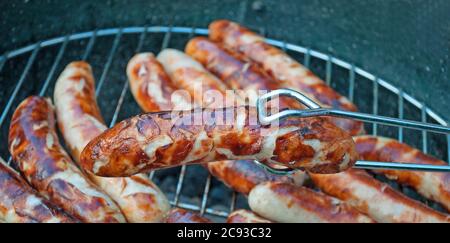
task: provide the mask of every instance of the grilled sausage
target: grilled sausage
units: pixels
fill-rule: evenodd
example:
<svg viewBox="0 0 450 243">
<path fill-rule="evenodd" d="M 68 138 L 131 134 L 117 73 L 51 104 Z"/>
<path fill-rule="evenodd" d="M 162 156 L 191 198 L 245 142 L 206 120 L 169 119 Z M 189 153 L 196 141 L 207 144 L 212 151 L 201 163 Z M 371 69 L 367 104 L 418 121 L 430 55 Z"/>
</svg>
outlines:
<svg viewBox="0 0 450 243">
<path fill-rule="evenodd" d="M 268 220 L 257 215 L 251 211 L 240 209 L 242 210 L 237 210 L 231 213 L 228 217 L 226 223 L 272 223 L 272 221 Z"/>
<path fill-rule="evenodd" d="M 204 38 L 195 38 L 190 41 L 186 47 L 186 51 L 204 65 L 212 72 L 217 75 L 222 79 L 227 81 L 229 84 L 235 88 L 244 87 L 250 87 L 254 86 L 258 89 L 270 89 L 274 88 L 274 80 L 264 75 L 263 71 L 260 71 L 258 66 L 251 64 L 246 64 L 246 62 L 239 58 L 239 55 L 219 47 L 220 46 Z M 281 106 L 292 108 L 297 108 L 288 100 L 282 100 Z M 338 178 L 340 175 L 336 175 Z"/>
<path fill-rule="evenodd" d="M 303 184 L 304 173 L 296 173 L 296 175 L 292 177 L 287 177 L 277 176 L 269 173 L 250 161 L 237 160 L 239 161 L 227 161 L 213 162 L 206 165 L 211 173 L 233 189 L 246 195 L 257 185 L 269 181 L 278 181 L 290 183 Z M 204 84 L 194 84 L 202 81 L 198 79 L 191 79 L 187 76 L 186 79 L 181 82 L 186 83 L 190 83 L 195 87 L 201 87 L 204 89 L 214 89 L 218 85 L 211 87 Z M 182 60 L 187 58 L 178 51 L 171 51 L 165 53 L 166 59 L 175 60 Z M 228 222 L 240 220 L 251 220 L 248 215 L 236 213 L 236 215 L 231 215 Z M 332 212 L 337 208 L 333 205 L 330 204 L 323 207 L 324 212 Z M 177 62 L 168 63 L 163 61 L 164 67 L 168 70 L 177 70 L 172 65 Z M 320 194 L 316 194 L 317 200 L 331 200 L 330 197 Z M 200 96 L 200 100 L 194 98 L 194 102 L 201 103 L 205 101 Z M 185 61 L 185 66 L 187 66 L 194 61 Z M 142 65 L 144 64 L 131 63 L 129 65 Z M 139 70 L 138 66 L 131 68 L 134 70 Z M 292 209 L 288 209 L 287 214 L 293 214 L 288 211 Z M 223 93 L 223 89 L 218 91 Z M 203 72 L 208 73 L 204 69 Z M 201 70 L 199 67 L 197 70 Z M 153 100 L 157 100 L 154 97 Z"/>
<path fill-rule="evenodd" d="M 72 223 L 77 221 L 52 205 L 50 202 L 43 198 L 23 180 L 17 172 L 13 170 L 0 158 L 0 220 L 4 222 L 13 223 Z"/>
<path fill-rule="evenodd" d="M 423 164 L 442 165 L 446 165 L 446 162 L 437 159 L 425 154 L 418 150 L 392 139 L 382 137 L 368 136 L 358 136 L 354 138 L 357 150 L 363 159 L 367 160 L 391 162 L 405 162 Z M 374 170 L 374 172 L 383 174 L 389 178 L 405 185 L 412 187 L 419 193 L 425 197 L 440 203 L 450 212 L 450 173 L 437 173 L 414 171 L 388 170 Z"/>
<path fill-rule="evenodd" d="M 152 53 L 143 53 L 135 56 L 131 59 L 127 68 L 127 73 L 132 93 L 136 101 L 144 112 L 154 112 L 170 110 L 190 110 L 192 107 L 190 99 L 190 96 L 182 92 L 175 92 L 177 89 L 170 78 L 166 73 L 162 65 L 156 59 Z"/>
<path fill-rule="evenodd" d="M 357 108 L 346 99 L 335 92 L 322 81 L 286 54 L 276 48 L 265 43 L 263 38 L 236 24 L 228 21 L 217 21 L 210 25 L 210 37 L 214 40 L 224 44 L 228 47 L 242 53 L 247 57 L 259 64 L 270 74 L 282 83 L 282 87 L 292 88 L 304 93 L 317 101 L 323 105 L 346 110 L 355 111 Z M 363 128 L 361 123 L 348 120 L 338 119 L 333 119 L 337 125 L 353 134 L 358 134 L 363 133 Z M 345 180 L 345 176 L 335 175 L 335 177 L 341 177 Z M 316 177 L 316 181 L 321 180 Z M 379 206 L 374 204 L 374 207 Z"/>
<path fill-rule="evenodd" d="M 166 49 L 159 53 L 157 59 L 163 66 L 175 86 L 182 90 L 186 90 L 190 95 L 190 97 L 203 107 L 206 108 L 219 108 L 217 102 L 222 102 L 222 100 L 214 100 L 214 97 L 218 97 L 223 98 L 224 90 L 226 90 L 226 86 L 213 75 L 206 71 L 201 64 L 197 62 L 182 52 L 174 49 Z M 222 107 L 228 106 L 226 103 L 219 106 Z"/>
<path fill-rule="evenodd" d="M 243 101 L 233 93 L 227 93 L 223 86 L 222 81 L 216 78 L 212 75 L 193 59 L 181 52 L 176 50 L 164 50 L 158 56 L 162 62 L 165 69 L 169 71 L 169 75 L 177 79 L 181 89 L 187 85 L 184 84 L 190 84 L 191 89 L 191 93 L 200 94 L 209 90 L 215 90 L 226 96 L 227 101 L 222 102 L 210 103 L 200 95 L 193 96 L 193 102 L 198 106 L 206 106 L 218 108 L 230 103 L 243 104 Z M 287 181 L 299 184 L 303 184 L 305 173 L 298 171 L 289 177 L 285 176 L 279 176 L 271 174 L 255 164 L 251 161 L 240 160 L 238 161 L 222 161 L 209 163 L 204 166 L 208 168 L 209 172 L 234 190 L 247 195 L 254 186 L 265 181 Z M 147 64 L 143 64 L 138 62 L 130 61 L 129 70 L 140 70 L 139 65 L 153 65 L 152 57 L 147 55 Z M 202 77 L 207 77 L 206 83 L 203 79 L 193 78 L 187 75 L 176 75 L 179 73 L 189 73 L 182 71 L 194 69 Z M 155 95 L 151 94 L 145 98 L 150 99 L 152 103 L 157 103 L 157 97 L 151 97 Z M 131 81 L 136 75 L 130 75 L 130 82 L 139 83 L 138 81 Z M 164 80 L 159 81 L 150 81 L 161 84 L 165 84 Z M 141 54 L 137 56 L 144 56 L 147 54 Z M 182 98 L 177 102 L 182 103 Z M 179 62 L 184 63 L 182 66 Z M 184 102 L 188 102 L 186 99 Z"/>
<path fill-rule="evenodd" d="M 222 43 L 229 48 L 242 53 L 251 60 L 261 65 L 265 71 L 281 82 L 281 87 L 294 89 L 306 95 L 325 106 L 344 110 L 355 111 L 357 110 L 356 106 L 343 96 L 339 94 L 330 87 L 323 81 L 312 73 L 312 72 L 282 51 L 266 43 L 264 38 L 237 24 L 226 20 L 219 20 L 213 22 L 209 27 L 209 37 L 214 41 Z M 363 123 L 354 120 L 333 118 L 336 125 L 349 132 L 353 135 L 356 135 L 364 133 Z"/>
<path fill-rule="evenodd" d="M 299 223 L 303 222 L 316 223 L 370 223 L 374 221 L 347 204 L 336 199 L 304 187 L 301 187 L 286 183 L 272 182 L 268 182 L 257 186 L 249 193 L 249 203 L 251 210 L 266 218 L 276 222 L 289 223 Z"/>
<path fill-rule="evenodd" d="M 332 175 L 328 175 L 310 174 L 315 184 L 324 192 L 346 202 L 379 222 L 388 223 L 395 223 L 404 222 L 408 223 L 431 222 L 450 222 L 450 217 L 434 210 L 419 202 L 411 199 L 390 187 L 390 186 L 375 179 L 366 172 L 362 170 L 351 169 L 343 173 Z"/>
<path fill-rule="evenodd" d="M 285 87 L 263 71 L 260 66 L 248 61 L 240 54 L 223 48 L 219 45 L 203 37 L 198 37 L 189 41 L 186 47 L 186 52 L 205 66 L 210 71 L 226 82 L 232 89 L 244 89 L 249 98 L 250 102 L 255 103 L 262 89 L 268 91 Z M 291 99 L 281 96 L 279 104 L 279 109 L 289 108 L 294 109 L 303 109 L 304 107 L 297 102 Z M 319 119 L 339 125 L 341 125 L 341 120 L 337 120 L 329 117 L 323 118 L 311 118 L 312 119 Z"/>
<path fill-rule="evenodd" d="M 297 185 L 303 185 L 306 174 L 300 171 L 294 173 L 293 175 L 287 176 L 276 175 L 268 172 L 253 162 L 246 160 L 233 160 L 235 161 L 227 160 L 229 161 L 212 162 L 205 165 L 211 174 L 217 178 L 230 188 L 247 196 L 255 186 L 264 182 L 273 181 L 291 183 Z"/>
<path fill-rule="evenodd" d="M 95 83 L 90 65 L 84 62 L 74 62 L 67 66 L 57 81 L 54 95 L 58 124 L 67 144 L 70 148 L 73 158 L 78 162 L 81 151 L 89 141 L 107 129 L 101 116 L 95 97 Z M 145 174 L 141 174 L 130 177 L 112 178 L 97 177 L 88 172 L 90 179 L 110 196 L 118 205 L 125 216 L 128 222 L 161 222 L 161 221 L 170 208 L 169 202 L 165 196 L 155 184 L 153 184 Z"/>
<path fill-rule="evenodd" d="M 191 57 L 180 51 L 172 49 L 165 49 L 158 55 L 158 59 L 161 63 L 168 74 L 172 79 L 175 86 L 181 90 L 187 90 L 190 95 L 189 102 L 192 98 L 195 107 L 212 108 L 217 108 L 246 105 L 245 101 L 238 96 L 233 92 L 227 92 L 233 90 L 227 90 L 228 87 L 220 80 L 203 67 L 203 66 Z"/>
<path fill-rule="evenodd" d="M 170 211 L 165 219 L 165 223 L 213 223 L 208 219 L 203 217 L 193 212 L 178 208 L 175 208 Z"/>
<path fill-rule="evenodd" d="M 199 37 L 190 40 L 186 47 L 186 52 L 200 62 L 212 72 L 223 80 L 231 87 L 235 89 L 245 88 L 247 93 L 253 92 L 257 97 L 258 90 L 270 90 L 279 88 L 279 85 L 272 78 L 268 76 L 256 65 L 245 61 L 239 54 L 225 50 L 218 45 L 204 38 Z M 296 109 L 300 108 L 298 104 L 288 99 L 284 99 L 280 101 L 280 108 L 292 108 Z M 310 118 L 319 120 L 323 123 L 327 123 L 327 120 L 322 118 Z"/>
<path fill-rule="evenodd" d="M 233 189 L 247 195 L 256 185 L 268 181 L 279 181 L 298 184 L 302 184 L 304 179 L 304 173 L 295 173 L 295 175 L 291 177 L 276 176 L 267 172 L 255 164 L 250 161 L 245 161 L 240 160 L 236 161 L 227 161 L 213 162 L 206 165 L 211 173 Z M 171 50 L 171 51 L 164 53 L 165 60 L 176 60 L 185 62 L 184 67 L 189 67 L 189 65 L 193 65 L 195 69 L 204 73 L 208 73 L 206 70 L 202 69 L 196 64 L 194 66 L 195 61 L 188 60 L 185 55 L 178 51 Z M 216 89 L 219 85 L 214 85 L 210 86 L 204 83 L 195 84 L 203 80 L 185 77 L 185 80 L 178 81 L 182 83 L 189 83 L 194 87 L 202 87 L 202 89 Z M 176 71 L 176 67 L 172 67 L 176 61 L 166 62 L 162 61 L 166 70 L 171 70 L 172 75 Z M 139 65 L 144 65 L 146 64 L 135 62 L 130 62 L 128 69 L 131 70 L 138 70 L 140 69 Z M 198 98 L 193 101 L 201 105 L 204 101 L 201 96 L 195 96 Z M 322 194 L 317 194 L 316 198 L 324 197 L 328 200 L 330 198 Z M 326 209 L 332 211 L 337 207 L 331 206 Z M 211 79 L 208 83 L 217 82 L 217 79 Z M 137 75 L 129 76 L 131 82 L 133 82 L 132 77 L 137 77 Z M 146 98 L 157 100 L 157 99 L 150 96 Z M 209 76 L 209 74 L 204 74 L 201 76 Z M 239 100 L 236 98 L 232 97 L 232 100 Z M 223 90 L 217 90 L 222 93 L 223 93 Z M 157 83 L 165 83 L 157 81 Z M 136 60 L 134 57 L 132 60 Z"/>
<path fill-rule="evenodd" d="M 70 158 L 60 145 L 55 129 L 55 120 L 52 106 L 49 100 L 41 97 L 32 96 L 23 101 L 14 112 L 11 123 L 9 135 L 9 148 L 14 160 L 18 163 L 18 167 L 29 183 L 53 203 L 63 209 L 71 215 L 84 222 L 125 222 L 124 217 L 114 202 L 85 177 L 73 163 Z"/>
<path fill-rule="evenodd" d="M 224 49 L 216 43 L 212 42 L 206 38 L 202 37 L 197 37 L 190 40 L 186 46 L 185 50 L 187 54 L 191 56 L 219 78 L 233 90 L 244 90 L 246 96 L 245 98 L 249 100 L 249 105 L 256 105 L 257 100 L 261 93 L 261 91 L 268 91 L 280 88 L 276 81 L 269 76 L 258 66 L 253 63 L 245 61 L 243 56 L 238 53 L 229 51 Z M 301 108 L 297 104 L 296 108 Z"/>
<path fill-rule="evenodd" d="M 212 72 L 220 77 L 224 80 L 228 80 L 231 85 L 234 84 L 245 86 L 251 85 L 250 82 L 255 81 L 257 84 L 259 89 L 269 89 L 271 88 L 270 84 L 274 82 L 264 76 L 263 72 L 258 71 L 258 66 L 246 66 L 244 61 L 230 52 L 223 49 L 219 46 L 208 40 L 203 38 L 195 38 L 189 42 L 186 49 L 188 53 L 193 56 L 203 64 Z M 318 184 L 325 185 L 332 182 L 330 180 L 323 182 L 323 178 L 318 175 L 314 181 Z M 334 184 L 335 190 L 346 188 L 346 184 L 343 183 L 338 185 Z M 382 205 L 373 203 L 374 211 L 383 209 Z M 355 199 L 363 202 L 367 199 L 359 195 Z M 333 177 L 338 178 L 345 179 L 345 172 L 344 175 L 338 174 Z M 291 107 L 293 106 L 286 102 L 284 106 Z M 330 193 L 326 190 L 323 191 L 333 196 L 336 196 Z M 355 188 L 364 188 L 363 184 L 359 187 L 355 186 Z M 356 185 L 361 182 L 355 181 Z M 378 183 L 373 179 L 374 183 Z M 388 197 L 390 195 L 382 195 Z"/>
<path fill-rule="evenodd" d="M 355 151 L 353 140 L 345 132 L 319 120 L 290 118 L 282 121 L 275 125 L 260 126 L 256 118 L 256 107 L 233 107 L 220 109 L 198 109 L 191 111 L 151 113 L 136 116 L 123 121 L 92 140 L 81 153 L 81 163 L 84 168 L 100 176 L 127 176 L 150 170 L 171 167 L 189 163 L 203 163 L 224 160 L 258 160 L 262 162 L 280 163 L 291 168 L 304 169 L 317 173 L 334 173 L 345 170 L 353 165 L 358 155 Z"/>
</svg>

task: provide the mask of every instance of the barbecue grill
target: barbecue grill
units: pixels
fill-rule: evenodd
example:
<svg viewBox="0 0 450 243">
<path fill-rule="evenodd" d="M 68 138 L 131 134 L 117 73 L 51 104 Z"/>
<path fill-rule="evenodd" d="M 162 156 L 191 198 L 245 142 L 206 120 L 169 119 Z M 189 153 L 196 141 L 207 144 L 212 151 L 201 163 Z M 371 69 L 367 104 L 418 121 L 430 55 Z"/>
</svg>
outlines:
<svg viewBox="0 0 450 243">
<path fill-rule="evenodd" d="M 80 59 L 88 61 L 93 67 L 97 81 L 96 93 L 101 111 L 107 123 L 112 126 L 122 119 L 140 113 L 140 109 L 134 101 L 129 89 L 125 71 L 126 63 L 136 52 L 149 51 L 156 53 L 165 48 L 183 49 L 186 42 L 195 35 L 208 35 L 208 29 L 189 27 L 166 26 L 148 26 L 144 27 L 134 27 L 102 29 L 63 36 L 43 41 L 15 50 L 9 51 L 0 57 L 0 81 L 5 99 L 0 105 L 0 135 L 3 142 L 0 146 L 0 156 L 11 162 L 11 157 L 7 150 L 7 131 L 13 110 L 24 98 L 30 95 L 52 96 L 54 84 L 59 73 L 69 62 Z M 448 123 L 424 102 L 415 99 L 413 94 L 407 94 L 384 79 L 337 57 L 302 46 L 268 38 L 269 43 L 283 49 L 325 80 L 331 86 L 354 102 L 362 112 L 414 120 L 448 126 Z M 150 176 L 168 196 L 172 205 L 199 212 L 220 222 L 233 210 L 248 207 L 243 196 L 231 191 L 212 177 L 200 166 L 195 165 L 152 172 Z M 365 123 L 368 134 L 388 136 L 407 143 L 443 160 L 450 160 L 450 136 L 371 123 Z M 407 195 L 439 210 L 440 206 L 417 195 L 413 190 L 396 184 L 379 175 L 374 175 Z"/>
</svg>

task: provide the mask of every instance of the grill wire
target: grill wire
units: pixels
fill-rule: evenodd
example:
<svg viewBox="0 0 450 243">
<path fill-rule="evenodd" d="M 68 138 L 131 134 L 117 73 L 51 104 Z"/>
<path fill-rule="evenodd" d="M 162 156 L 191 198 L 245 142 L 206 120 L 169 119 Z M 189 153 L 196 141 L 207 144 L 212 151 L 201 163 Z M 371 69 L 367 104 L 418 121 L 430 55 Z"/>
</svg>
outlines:
<svg viewBox="0 0 450 243">
<path fill-rule="evenodd" d="M 188 40 L 197 35 L 208 35 L 207 29 L 189 27 L 161 26 L 104 29 L 74 34 L 44 41 L 0 55 L 0 142 L 0 157 L 5 158 L 11 165 L 11 157 L 7 149 L 7 137 L 10 118 L 14 109 L 22 100 L 30 95 L 53 96 L 53 87 L 58 75 L 69 62 L 77 60 L 85 60 L 91 64 L 97 81 L 96 93 L 101 111 L 110 127 L 122 119 L 141 113 L 130 92 L 125 71 L 128 60 L 135 54 L 143 51 L 157 53 L 161 50 L 169 47 L 183 50 Z M 281 48 L 314 72 L 340 93 L 345 95 L 358 106 L 362 112 L 427 122 L 448 126 L 446 122 L 430 108 L 410 95 L 395 87 L 388 82 L 352 64 L 330 55 L 307 48 L 268 38 L 267 42 Z M 196 211 L 218 222 L 223 222 L 229 213 L 238 208 L 248 208 L 245 196 L 232 191 L 212 177 L 198 164 L 151 172 L 149 176 L 165 192 L 173 206 Z M 372 124 L 366 124 L 367 133 L 395 138 L 443 160 L 450 161 L 450 136 L 436 134 L 423 131 L 419 132 L 403 128 Z M 408 196 L 421 201 L 438 210 L 444 211 L 439 205 L 423 198 L 411 189 L 397 184 L 379 175 L 373 175 L 378 179 L 388 183 Z"/>
</svg>

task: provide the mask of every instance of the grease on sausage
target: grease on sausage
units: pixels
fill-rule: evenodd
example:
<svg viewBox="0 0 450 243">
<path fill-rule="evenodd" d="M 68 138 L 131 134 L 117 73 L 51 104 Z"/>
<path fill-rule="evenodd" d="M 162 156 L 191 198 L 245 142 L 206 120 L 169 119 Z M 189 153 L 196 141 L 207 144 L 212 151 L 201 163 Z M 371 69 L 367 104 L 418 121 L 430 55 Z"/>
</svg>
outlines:
<svg viewBox="0 0 450 243">
<path fill-rule="evenodd" d="M 366 172 L 362 170 L 351 169 L 345 172 L 332 175 L 328 175 L 310 174 L 313 181 L 322 191 L 346 202 L 379 222 L 388 223 L 397 223 L 404 222 L 408 223 L 443 222 L 450 222 L 449 216 L 436 211 L 417 201 L 411 199 L 390 187 L 390 186 L 375 179 Z"/>
<path fill-rule="evenodd" d="M 257 186 L 249 193 L 249 204 L 252 210 L 262 216 L 275 222 L 288 223 L 369 223 L 374 222 L 372 219 L 361 213 L 346 203 L 307 188 L 301 187 L 286 183 L 272 182 L 268 182 Z"/>
<path fill-rule="evenodd" d="M 164 67 L 171 79 L 173 83 L 178 89 L 187 91 L 189 94 L 191 99 L 199 105 L 205 108 L 218 108 L 218 106 L 223 107 L 227 106 L 226 101 L 213 99 L 216 97 L 222 98 L 226 87 L 222 82 L 213 75 L 205 70 L 202 65 L 191 58 L 182 52 L 174 49 L 165 49 L 158 54 L 157 59 Z M 216 104 L 218 103 L 223 103 L 220 105 Z"/>
<path fill-rule="evenodd" d="M 258 98 L 263 92 L 273 90 L 280 88 L 276 81 L 269 76 L 257 65 L 244 59 L 242 55 L 224 49 L 216 43 L 212 42 L 206 38 L 202 37 L 197 37 L 190 40 L 187 44 L 185 50 L 187 54 L 191 56 L 224 82 L 229 87 L 234 90 L 243 90 L 245 97 L 240 97 L 243 98 L 248 99 L 249 104 L 255 106 Z M 297 104 L 295 108 L 301 108 Z"/>
<path fill-rule="evenodd" d="M 86 145 L 92 139 L 107 129 L 99 110 L 95 97 L 95 83 L 90 65 L 84 62 L 74 62 L 69 64 L 60 76 L 56 84 L 54 96 L 59 128 L 60 128 L 67 144 L 71 149 L 75 161 L 79 161 L 80 152 Z M 151 182 L 145 174 L 139 174 L 131 177 L 113 178 L 98 177 L 88 172 L 90 179 L 107 193 L 118 205 L 125 216 L 128 222 L 160 222 L 170 208 L 169 202 L 165 196 L 155 184 Z"/>
<path fill-rule="evenodd" d="M 282 87 L 294 89 L 299 91 L 325 106 L 331 107 L 344 110 L 355 111 L 358 109 L 346 98 L 335 91 L 309 70 L 281 50 L 266 43 L 264 38 L 237 24 L 226 20 L 216 20 L 209 27 L 209 37 L 214 41 L 224 44 L 226 47 L 242 53 L 251 60 L 261 65 L 267 73 L 268 73 L 281 83 Z M 338 119 L 336 118 L 332 120 L 338 126 L 354 135 L 356 135 L 364 133 L 364 127 L 362 122 L 346 119 Z"/>
<path fill-rule="evenodd" d="M 153 112 L 169 110 L 188 110 L 192 108 L 189 93 L 179 92 L 166 72 L 160 62 L 156 59 L 152 53 L 141 53 L 134 56 L 129 62 L 127 68 L 127 74 L 133 96 L 143 111 L 148 112 Z"/>
<path fill-rule="evenodd" d="M 226 185 L 235 191 L 248 195 L 255 186 L 264 182 L 271 181 L 276 181 L 290 183 L 297 185 L 302 185 L 305 179 L 306 174 L 300 171 L 288 176 L 276 175 L 268 172 L 256 164 L 252 161 L 244 160 L 233 160 L 235 161 L 227 160 L 229 161 L 212 162 L 205 165 L 208 169 L 210 173 L 221 181 Z"/>
<path fill-rule="evenodd" d="M 229 223 L 273 223 L 272 221 L 265 219 L 251 211 L 240 209 L 242 210 L 237 210 L 231 213 L 228 217 L 226 222 Z"/>
<path fill-rule="evenodd" d="M 301 168 L 318 173 L 334 173 L 348 169 L 353 165 L 357 158 L 353 140 L 343 131 L 333 126 L 315 119 L 301 119 L 293 118 L 284 120 L 276 125 L 261 126 L 256 120 L 256 107 L 233 107 L 220 109 L 198 109 L 191 111 L 151 113 L 136 116 L 123 121 L 92 140 L 83 151 L 81 158 L 81 163 L 84 168 L 100 176 L 126 176 L 150 170 L 171 167 L 189 163 L 203 163 L 224 160 L 258 160 L 262 162 L 276 162 L 292 168 Z"/>
<path fill-rule="evenodd" d="M 53 108 L 49 100 L 41 97 L 31 96 L 23 101 L 18 107 L 13 115 L 10 127 L 9 138 L 9 146 L 13 159 L 18 163 L 18 167 L 29 183 L 54 204 L 63 209 L 71 215 L 84 222 L 125 222 L 125 219 L 117 206 L 105 193 L 100 190 L 91 182 L 84 175 L 73 163 L 68 155 L 63 149 L 59 142 L 55 129 L 55 121 Z"/>
<path fill-rule="evenodd" d="M 12 169 L 0 158 L 0 221 L 11 223 L 72 223 L 78 221 L 58 209 L 45 199 L 40 196 L 28 183 L 24 181 L 18 173 Z"/>
<path fill-rule="evenodd" d="M 227 93 L 223 86 L 222 81 L 216 78 L 212 75 L 192 58 L 181 52 L 176 50 L 163 50 L 159 56 L 163 63 L 164 68 L 169 71 L 169 75 L 179 80 L 175 83 L 182 84 L 177 88 L 183 88 L 186 84 L 190 84 L 191 92 L 198 94 L 204 93 L 209 90 L 216 90 L 221 94 L 225 94 L 227 100 L 223 102 L 219 102 L 211 103 L 201 95 L 197 95 L 193 96 L 193 101 L 196 106 L 219 108 L 231 103 L 243 104 L 243 101 L 233 93 Z M 305 175 L 303 172 L 299 171 L 290 176 L 279 176 L 271 174 L 255 164 L 251 161 L 240 160 L 236 161 L 222 161 L 209 163 L 205 164 L 210 173 L 234 190 L 243 193 L 247 195 L 254 186 L 265 181 L 287 181 L 295 183 L 299 185 L 303 183 Z M 198 76 L 208 77 L 206 82 L 202 79 L 197 79 L 187 75 L 175 75 L 178 73 L 183 73 L 181 69 L 194 69 L 199 73 L 203 73 Z M 150 60 L 152 57 L 149 56 L 146 64 L 133 62 L 129 63 L 130 69 L 139 70 L 139 65 L 151 65 L 158 61 Z M 152 93 L 145 97 L 135 97 L 139 99 L 145 98 L 151 100 L 152 103 L 157 103 L 157 98 Z M 171 83 L 164 80 L 156 81 L 156 82 L 167 87 Z M 180 102 L 189 102 L 186 100 L 184 101 L 180 99 Z M 182 61 L 183 65 L 178 64 Z"/>
<path fill-rule="evenodd" d="M 170 211 L 165 219 L 165 223 L 213 223 L 208 219 L 204 217 L 203 217 L 196 213 L 186 210 L 179 208 L 175 208 Z"/>
<path fill-rule="evenodd" d="M 273 78 L 269 76 L 257 65 L 251 62 L 246 61 L 240 54 L 221 48 L 221 46 L 203 37 L 198 37 L 189 41 L 185 49 L 188 54 L 192 56 L 210 70 L 211 72 L 219 77 L 227 83 L 232 89 L 244 89 L 251 103 L 257 104 L 255 103 L 261 91 L 268 91 L 277 89 L 282 87 Z M 287 108 L 296 109 L 300 109 L 304 108 L 297 102 L 289 98 L 281 97 L 278 104 L 269 104 L 272 112 L 278 112 L 273 108 L 280 110 Z M 322 123 L 330 123 L 329 126 L 333 125 L 334 119 L 318 117 L 312 117 L 307 119 L 318 120 Z"/>
<path fill-rule="evenodd" d="M 358 153 L 365 160 L 392 162 L 401 162 L 438 165 L 445 165 L 448 163 L 432 157 L 416 149 L 392 139 L 382 137 L 370 136 L 356 136 L 354 139 Z M 390 179 L 394 180 L 402 184 L 412 187 L 419 193 L 425 197 L 440 203 L 450 212 L 450 173 L 438 173 L 415 171 L 389 170 L 374 170 L 374 172 L 383 174 Z"/>
</svg>

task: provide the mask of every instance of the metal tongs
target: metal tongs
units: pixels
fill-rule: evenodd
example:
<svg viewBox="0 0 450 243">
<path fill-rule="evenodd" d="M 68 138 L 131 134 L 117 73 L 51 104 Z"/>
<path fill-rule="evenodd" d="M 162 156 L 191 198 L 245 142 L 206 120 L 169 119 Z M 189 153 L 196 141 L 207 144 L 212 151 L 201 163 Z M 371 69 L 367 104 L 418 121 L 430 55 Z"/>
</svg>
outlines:
<svg viewBox="0 0 450 243">
<path fill-rule="evenodd" d="M 258 120 L 263 125 L 267 125 L 277 121 L 291 117 L 297 117 L 302 118 L 318 116 L 330 116 L 344 118 L 348 118 L 362 121 L 408 128 L 418 130 L 422 130 L 445 134 L 450 134 L 450 127 L 420 122 L 375 115 L 363 113 L 346 111 L 329 108 L 323 108 L 314 101 L 301 93 L 290 89 L 279 89 L 268 93 L 259 97 L 257 101 Z M 396 162 L 364 161 L 357 161 L 353 168 L 366 169 L 411 170 L 437 172 L 450 172 L 450 165 L 431 165 Z M 285 110 L 275 114 L 267 115 L 266 108 L 266 103 L 275 98 L 283 97 L 282 96 L 293 98 L 309 109 L 295 110 L 291 109 Z M 293 173 L 297 169 L 288 168 L 279 164 L 274 165 L 253 161 L 261 166 L 269 172 L 280 175 L 285 175 Z"/>
</svg>

